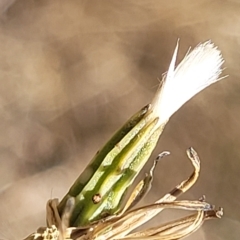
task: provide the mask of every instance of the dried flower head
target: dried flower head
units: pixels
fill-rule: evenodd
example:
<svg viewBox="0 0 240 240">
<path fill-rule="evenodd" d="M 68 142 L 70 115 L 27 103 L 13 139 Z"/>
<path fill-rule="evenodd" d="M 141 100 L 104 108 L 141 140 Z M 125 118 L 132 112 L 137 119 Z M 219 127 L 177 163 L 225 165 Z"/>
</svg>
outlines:
<svg viewBox="0 0 240 240">
<path fill-rule="evenodd" d="M 170 153 L 164 152 L 158 156 L 149 172 L 143 180 L 139 182 L 127 200 L 125 196 L 127 191 L 149 158 L 166 124 L 171 116 L 186 102 L 199 92 L 216 81 L 220 80 L 221 68 L 223 61 L 220 51 L 209 41 L 199 45 L 185 56 L 181 63 L 175 68 L 178 46 L 176 48 L 168 72 L 163 77 L 162 85 L 157 92 L 151 104 L 143 108 L 131 118 L 125 124 L 106 144 L 96 155 L 84 171 L 75 182 L 59 204 L 57 199 L 48 201 L 47 208 L 47 228 L 41 228 L 35 233 L 26 238 L 43 240 L 48 239 L 63 240 L 67 239 L 82 240 L 145 239 L 171 240 L 184 238 L 195 231 L 208 219 L 221 217 L 223 213 L 222 209 L 215 210 L 213 206 L 205 201 L 204 197 L 196 201 L 176 201 L 177 197 L 193 186 L 199 176 L 200 168 L 200 160 L 193 148 L 187 149 L 187 154 L 194 168 L 193 172 L 190 177 L 182 182 L 172 190 L 153 204 L 139 208 L 134 209 L 137 203 L 148 193 L 151 188 L 155 168 L 159 160 Z M 167 208 L 180 209 L 196 212 L 191 215 L 156 227 L 136 232 L 134 230 Z"/>
</svg>

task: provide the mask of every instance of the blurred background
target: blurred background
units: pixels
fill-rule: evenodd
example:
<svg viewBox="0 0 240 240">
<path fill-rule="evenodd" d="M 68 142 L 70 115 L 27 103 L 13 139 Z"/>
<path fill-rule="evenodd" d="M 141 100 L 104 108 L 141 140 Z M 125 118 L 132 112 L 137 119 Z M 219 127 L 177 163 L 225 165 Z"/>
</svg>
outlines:
<svg viewBox="0 0 240 240">
<path fill-rule="evenodd" d="M 143 173 L 148 170 L 155 156 L 163 150 L 169 150 L 171 155 L 161 161 L 157 168 L 153 189 L 143 203 L 152 203 L 185 178 L 193 171 L 185 152 L 189 146 L 193 146 L 198 152 L 202 161 L 202 170 L 199 182 L 181 199 L 197 199 L 205 194 L 208 201 L 218 206 L 224 207 L 225 214 L 223 219 L 206 222 L 203 227 L 188 239 L 207 240 L 239 239 L 240 219 L 240 154 L 239 146 L 240 138 L 240 96 L 240 64 L 240 2 L 236 0 L 198 0 L 160 1 L 150 0 L 97 1 L 75 0 L 68 1 L 58 0 L 0 0 L 0 174 L 0 239 L 18 240 L 33 232 L 40 226 L 45 226 L 45 204 L 48 199 L 62 197 L 96 152 L 127 119 L 152 99 L 162 75 L 168 68 L 178 37 L 180 40 L 179 61 L 183 58 L 190 46 L 194 47 L 199 43 L 210 39 L 221 49 L 225 60 L 224 73 L 228 78 L 213 85 L 199 94 L 181 108 L 170 120 L 149 163 Z M 166 211 L 151 224 L 158 224 L 163 220 L 179 216 L 180 212 Z"/>
</svg>

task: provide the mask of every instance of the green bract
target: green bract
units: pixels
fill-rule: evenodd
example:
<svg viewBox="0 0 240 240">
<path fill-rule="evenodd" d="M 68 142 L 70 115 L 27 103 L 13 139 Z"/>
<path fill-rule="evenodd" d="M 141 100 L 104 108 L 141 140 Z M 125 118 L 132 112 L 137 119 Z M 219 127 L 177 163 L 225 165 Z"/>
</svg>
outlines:
<svg viewBox="0 0 240 240">
<path fill-rule="evenodd" d="M 70 221 L 70 226 L 81 226 L 86 225 L 93 221 L 98 220 L 104 217 L 114 214 L 119 211 L 127 189 L 132 183 L 137 175 L 145 164 L 156 145 L 165 124 L 158 125 L 159 117 L 155 117 L 151 110 L 151 106 L 149 105 L 141 110 L 127 121 L 125 125 L 116 133 L 96 155 L 84 171 L 75 182 L 67 194 L 59 204 L 58 209 L 61 215 L 67 200 L 71 197 L 75 197 L 75 206 Z"/>
</svg>

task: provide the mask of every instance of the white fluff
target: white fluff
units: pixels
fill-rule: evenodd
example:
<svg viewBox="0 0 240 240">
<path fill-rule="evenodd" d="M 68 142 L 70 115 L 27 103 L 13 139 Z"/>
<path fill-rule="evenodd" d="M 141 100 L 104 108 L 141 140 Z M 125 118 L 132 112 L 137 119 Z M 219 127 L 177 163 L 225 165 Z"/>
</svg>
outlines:
<svg viewBox="0 0 240 240">
<path fill-rule="evenodd" d="M 223 62 L 223 59 L 221 53 L 214 44 L 209 41 L 202 44 L 200 44 L 194 49 L 186 55 L 179 65 L 175 70 L 175 66 L 178 48 L 178 43 L 177 43 L 169 69 L 166 75 L 163 76 L 163 81 L 162 85 L 158 90 L 152 102 L 153 110 L 160 119 L 160 124 L 165 122 L 185 103 L 195 95 L 208 86 L 217 81 L 221 79 L 218 78 L 222 71 L 221 67 Z"/>
</svg>

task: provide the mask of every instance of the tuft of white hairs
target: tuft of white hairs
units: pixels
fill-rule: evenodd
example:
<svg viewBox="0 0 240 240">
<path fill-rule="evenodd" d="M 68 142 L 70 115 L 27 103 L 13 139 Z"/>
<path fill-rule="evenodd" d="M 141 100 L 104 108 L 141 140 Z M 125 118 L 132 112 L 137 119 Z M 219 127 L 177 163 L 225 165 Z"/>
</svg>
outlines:
<svg viewBox="0 0 240 240">
<path fill-rule="evenodd" d="M 176 61 L 178 48 L 178 42 L 175 50 L 170 65 L 168 72 L 163 77 L 163 81 L 156 94 L 152 102 L 152 107 L 154 112 L 160 119 L 160 124 L 165 123 L 178 109 L 195 95 L 208 86 L 222 78 L 219 79 L 219 75 L 223 72 L 222 71 L 221 67 L 224 62 L 220 51 L 209 40 L 207 42 L 200 44 L 186 55 L 179 65 L 175 68 Z"/>
</svg>

